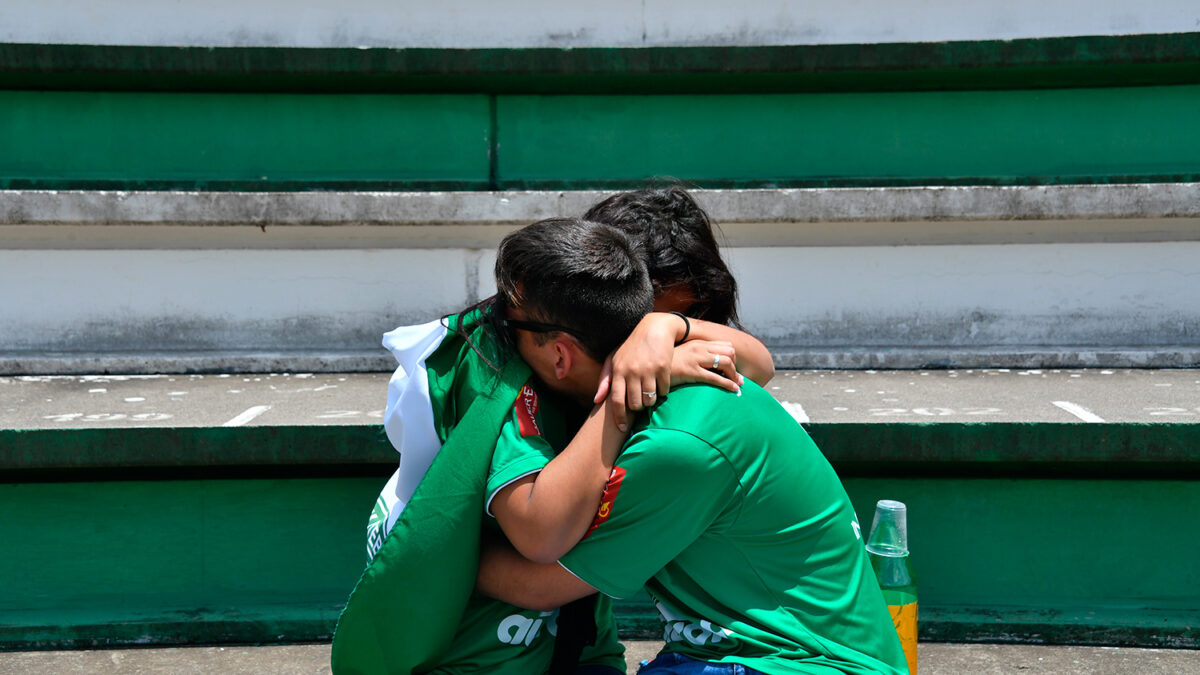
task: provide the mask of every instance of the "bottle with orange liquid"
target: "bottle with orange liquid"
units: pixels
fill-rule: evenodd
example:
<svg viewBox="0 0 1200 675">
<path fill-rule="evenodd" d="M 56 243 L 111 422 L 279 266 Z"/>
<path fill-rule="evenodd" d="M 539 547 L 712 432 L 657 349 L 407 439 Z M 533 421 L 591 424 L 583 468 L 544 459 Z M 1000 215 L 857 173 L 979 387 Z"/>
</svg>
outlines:
<svg viewBox="0 0 1200 675">
<path fill-rule="evenodd" d="M 866 545 L 867 551 L 903 647 L 911 675 L 917 675 L 917 587 L 910 560 L 907 539 L 906 504 L 891 500 L 879 500 L 877 505 L 873 523 Z"/>
</svg>

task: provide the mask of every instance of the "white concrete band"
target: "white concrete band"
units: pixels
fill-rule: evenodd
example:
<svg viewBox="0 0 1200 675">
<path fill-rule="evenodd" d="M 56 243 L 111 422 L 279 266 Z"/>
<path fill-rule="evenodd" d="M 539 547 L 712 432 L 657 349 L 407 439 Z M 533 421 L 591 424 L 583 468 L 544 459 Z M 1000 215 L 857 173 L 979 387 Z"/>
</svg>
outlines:
<svg viewBox="0 0 1200 675">
<path fill-rule="evenodd" d="M 177 372 L 227 370 L 391 370 L 390 358 L 378 345 L 383 331 L 453 312 L 491 293 L 495 243 L 519 224 L 554 215 L 579 215 L 608 192 L 398 193 L 233 193 L 0 191 L 0 282 L 7 291 L 0 306 L 0 373 Z M 1197 366 L 1200 354 L 1200 184 L 697 191 L 697 197 L 725 232 L 725 255 L 740 282 L 742 322 L 771 347 L 781 367 L 888 367 Z"/>
<path fill-rule="evenodd" d="M 173 192 L 0 190 L 0 249 L 81 248 L 385 248 L 492 247 L 514 227 L 548 217 L 580 214 L 611 191 L 410 192 Z M 861 245 L 1172 241 L 1200 239 L 1200 183 L 1147 184 L 740 190 L 695 190 L 696 196 L 732 246 Z"/>
<path fill-rule="evenodd" d="M 5 3 L 0 12 L 0 42 L 168 46 L 517 48 L 540 47 L 638 47 L 712 45 L 790 45 L 987 40 L 1090 35 L 1120 35 L 1195 31 L 1200 18 L 1196 3 L 1185 0 L 1158 0 L 1133 6 L 1125 0 L 1041 2 L 1037 0 L 978 0 L 974 2 L 929 2 L 921 0 L 854 0 L 796 3 L 758 1 L 731 3 L 718 0 L 611 0 L 605 3 L 499 2 L 488 0 L 446 0 L 434 3 L 411 0 L 350 0 L 338 3 L 273 0 L 213 0 L 203 3 L 165 3 L 154 0 L 41 0 L 35 3 Z"/>
</svg>

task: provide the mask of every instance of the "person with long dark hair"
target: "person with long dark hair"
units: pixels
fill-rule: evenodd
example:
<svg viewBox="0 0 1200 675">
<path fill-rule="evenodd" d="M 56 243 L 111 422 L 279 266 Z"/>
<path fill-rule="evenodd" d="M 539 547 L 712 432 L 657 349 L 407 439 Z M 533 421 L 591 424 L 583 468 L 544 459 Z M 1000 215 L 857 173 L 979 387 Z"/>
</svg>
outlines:
<svg viewBox="0 0 1200 675">
<path fill-rule="evenodd" d="M 608 398 L 620 425 L 627 421 L 626 409 L 635 411 L 653 405 L 658 395 L 665 395 L 674 383 L 703 382 L 734 391 L 741 382 L 741 376 L 722 377 L 722 362 L 762 386 L 774 376 L 772 357 L 765 346 L 741 326 L 737 309 L 737 282 L 721 255 L 710 217 L 682 187 L 673 185 L 614 194 L 593 206 L 583 215 L 586 220 L 613 225 L 630 235 L 641 247 L 654 290 L 654 313 L 647 315 L 613 356 L 611 377 L 602 378 L 595 402 Z"/>
<path fill-rule="evenodd" d="M 511 317 L 510 306 L 544 304 L 539 298 L 568 297 L 575 310 L 595 303 L 612 279 L 633 279 L 626 259 L 637 257 L 652 270 L 653 306 L 617 307 L 611 303 L 575 316 L 594 317 L 565 334 L 588 337 L 578 344 L 597 365 L 627 335 L 595 397 L 601 402 L 612 384 L 607 416 L 592 413 L 573 446 L 599 449 L 597 438 L 605 437 L 606 458 L 563 451 L 580 414 L 542 387 L 547 374 L 523 384 L 496 440 L 487 485 L 489 499 L 505 484 L 546 473 L 551 485 L 560 473 L 573 471 L 595 490 L 541 491 L 526 503 L 541 525 L 561 533 L 542 550 L 530 554 L 554 557 L 576 541 L 590 522 L 620 444 L 618 435 L 604 430 L 627 427 L 627 409 L 635 411 L 651 405 L 672 386 L 687 382 L 705 382 L 735 391 L 742 384 L 738 368 L 762 384 L 773 374 L 770 356 L 761 343 L 740 329 L 736 309 L 736 282 L 722 259 L 707 216 L 685 191 L 675 187 L 617 194 L 590 209 L 588 218 L 607 222 L 628 235 L 628 248 L 604 229 L 564 219 L 551 226 L 536 224 L 505 240 L 497 266 L 498 294 L 441 321 L 395 329 L 383 341 L 400 363 L 389 387 L 384 429 L 401 455 L 401 464 L 379 497 L 368 526 L 368 555 L 376 555 L 435 459 L 475 398 L 494 395 L 500 374 L 514 357 L 512 337 L 533 328 L 537 339 L 547 339 L 562 328 Z M 433 660 L 439 673 L 465 672 L 486 662 L 493 671 L 538 672 L 535 664 L 546 657 L 555 619 L 472 596 L 454 640 Z M 573 615 L 599 616 L 599 635 L 593 624 L 584 628 L 595 647 L 558 645 L 550 672 L 576 672 L 576 661 L 598 673 L 620 670 L 620 651 L 607 602 L 586 604 Z M 531 444 L 548 457 L 559 452 L 556 463 L 505 464 L 507 457 L 522 457 Z M 571 611 L 558 616 L 560 644 L 576 639 Z M 508 641 L 496 641 L 497 623 L 515 626 Z M 611 289 L 609 297 L 642 297 L 625 287 Z M 553 285 L 559 293 L 541 294 L 539 288 Z M 563 295 L 565 279 L 577 285 Z"/>
</svg>

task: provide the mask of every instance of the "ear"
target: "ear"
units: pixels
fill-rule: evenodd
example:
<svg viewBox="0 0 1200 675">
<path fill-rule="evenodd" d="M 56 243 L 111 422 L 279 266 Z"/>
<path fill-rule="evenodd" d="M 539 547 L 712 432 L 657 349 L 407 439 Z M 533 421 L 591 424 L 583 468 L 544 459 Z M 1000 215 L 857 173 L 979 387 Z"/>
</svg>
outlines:
<svg viewBox="0 0 1200 675">
<path fill-rule="evenodd" d="M 553 344 L 555 357 L 554 368 L 554 372 L 557 379 L 561 380 L 570 376 L 577 359 L 575 352 L 576 347 L 570 342 L 564 339 L 556 339 Z"/>
</svg>

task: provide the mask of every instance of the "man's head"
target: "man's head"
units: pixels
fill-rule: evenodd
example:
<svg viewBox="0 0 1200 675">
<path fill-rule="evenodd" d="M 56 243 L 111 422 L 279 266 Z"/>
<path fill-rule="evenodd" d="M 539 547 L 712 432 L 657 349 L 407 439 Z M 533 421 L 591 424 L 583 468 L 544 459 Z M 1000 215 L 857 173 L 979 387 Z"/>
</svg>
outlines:
<svg viewBox="0 0 1200 675">
<path fill-rule="evenodd" d="M 519 352 L 544 382 L 557 390 L 589 400 L 598 380 L 600 367 L 607 355 L 619 345 L 653 305 L 653 293 L 641 254 L 625 233 L 611 227 L 577 219 L 552 219 L 536 222 L 505 237 L 499 247 L 495 270 L 499 302 L 505 312 Z"/>
</svg>

